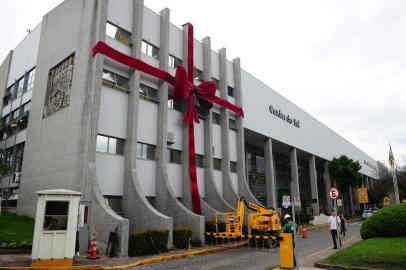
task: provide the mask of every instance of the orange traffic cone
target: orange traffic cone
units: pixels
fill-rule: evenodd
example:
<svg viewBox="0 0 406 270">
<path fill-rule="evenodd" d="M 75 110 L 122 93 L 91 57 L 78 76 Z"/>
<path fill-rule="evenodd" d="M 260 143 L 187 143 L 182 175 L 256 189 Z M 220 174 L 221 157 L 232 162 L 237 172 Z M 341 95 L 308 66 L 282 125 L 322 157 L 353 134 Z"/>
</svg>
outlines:
<svg viewBox="0 0 406 270">
<path fill-rule="evenodd" d="M 97 242 L 96 238 L 95 233 L 93 233 L 90 247 L 90 255 L 86 258 L 94 260 L 95 259 L 99 259 L 99 257 L 97 255 Z"/>
<path fill-rule="evenodd" d="M 309 236 L 308 231 L 304 226 L 303 224 L 302 233 L 302 238 L 308 238 Z"/>
</svg>

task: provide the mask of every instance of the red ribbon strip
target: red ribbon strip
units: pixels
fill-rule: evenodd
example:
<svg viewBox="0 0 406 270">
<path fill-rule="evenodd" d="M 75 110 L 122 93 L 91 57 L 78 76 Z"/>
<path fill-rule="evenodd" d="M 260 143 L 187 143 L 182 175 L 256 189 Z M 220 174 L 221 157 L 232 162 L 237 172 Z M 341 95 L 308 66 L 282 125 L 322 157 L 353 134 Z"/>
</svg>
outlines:
<svg viewBox="0 0 406 270">
<path fill-rule="evenodd" d="M 183 122 L 188 125 L 189 157 L 189 170 L 191 185 L 191 190 L 193 210 L 196 214 L 201 214 L 200 198 L 198 190 L 196 167 L 196 160 L 194 134 L 194 122 L 199 123 L 198 115 L 196 109 L 196 99 L 203 108 L 207 110 L 211 109 L 215 103 L 234 112 L 240 116 L 244 116 L 243 109 L 221 98 L 215 96 L 216 90 L 216 84 L 212 81 L 203 82 L 198 85 L 193 84 L 194 79 L 193 68 L 194 70 L 193 59 L 193 24 L 187 23 L 188 37 L 188 53 L 187 57 L 188 69 L 188 73 L 183 66 L 177 66 L 175 77 L 169 73 L 154 67 L 138 59 L 131 57 L 116 50 L 100 40 L 93 48 L 93 57 L 98 53 L 102 54 L 114 60 L 132 68 L 138 70 L 167 82 L 174 86 L 174 94 L 175 102 L 179 102 L 186 100 L 188 105 L 183 117 Z"/>
</svg>

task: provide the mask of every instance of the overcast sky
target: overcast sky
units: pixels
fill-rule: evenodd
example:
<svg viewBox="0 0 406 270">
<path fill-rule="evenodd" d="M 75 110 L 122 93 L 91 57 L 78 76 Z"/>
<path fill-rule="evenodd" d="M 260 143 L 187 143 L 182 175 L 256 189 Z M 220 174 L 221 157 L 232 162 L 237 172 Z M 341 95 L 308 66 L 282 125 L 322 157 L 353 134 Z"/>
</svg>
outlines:
<svg viewBox="0 0 406 270">
<path fill-rule="evenodd" d="M 199 39 L 211 35 L 213 49 L 227 48 L 227 55 L 229 59 L 240 57 L 243 68 L 353 143 L 375 159 L 387 163 L 388 155 L 388 145 L 390 140 L 398 163 L 406 164 L 406 0 L 371 0 L 357 1 L 353 0 L 285 1 L 236 0 L 232 1 L 207 0 L 201 1 L 179 0 L 145 0 L 145 5 L 157 12 L 166 7 L 171 8 L 171 20 L 176 26 L 191 21 L 195 26 L 195 37 Z M 26 29 L 33 29 L 41 20 L 44 15 L 63 0 L 0 0 L 0 38 L 0 61 L 2 62 L 9 50 L 14 48 L 26 35 Z"/>
</svg>

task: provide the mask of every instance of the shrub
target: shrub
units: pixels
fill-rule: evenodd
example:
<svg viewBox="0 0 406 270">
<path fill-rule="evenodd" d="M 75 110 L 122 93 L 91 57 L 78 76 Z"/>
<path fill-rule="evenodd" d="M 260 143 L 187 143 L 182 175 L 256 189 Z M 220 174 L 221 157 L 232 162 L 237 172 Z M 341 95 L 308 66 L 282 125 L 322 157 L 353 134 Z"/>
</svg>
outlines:
<svg viewBox="0 0 406 270">
<path fill-rule="evenodd" d="M 389 237 L 406 236 L 406 205 L 391 205 L 381 209 L 366 220 L 363 223 L 361 227 L 361 237 L 364 239 L 376 237 Z"/>
<path fill-rule="evenodd" d="M 169 231 L 165 229 L 160 230 L 153 230 L 139 231 L 134 233 L 130 235 L 129 244 L 129 256 L 141 255 L 158 253 L 167 251 L 168 242 L 169 236 Z"/>
<path fill-rule="evenodd" d="M 190 228 L 186 227 L 179 227 L 173 229 L 173 243 L 176 248 L 183 249 L 187 248 L 189 244 L 189 241 L 192 237 L 192 231 Z"/>
</svg>

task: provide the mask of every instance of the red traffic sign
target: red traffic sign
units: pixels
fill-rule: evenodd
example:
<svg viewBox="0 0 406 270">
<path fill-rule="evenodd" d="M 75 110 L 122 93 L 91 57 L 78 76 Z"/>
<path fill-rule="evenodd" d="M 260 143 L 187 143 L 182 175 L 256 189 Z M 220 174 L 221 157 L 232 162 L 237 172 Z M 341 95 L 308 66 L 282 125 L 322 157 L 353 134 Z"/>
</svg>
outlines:
<svg viewBox="0 0 406 270">
<path fill-rule="evenodd" d="M 331 187 L 329 191 L 329 195 L 331 199 L 337 199 L 339 198 L 339 194 L 340 194 L 338 189 L 334 187 Z"/>
</svg>

